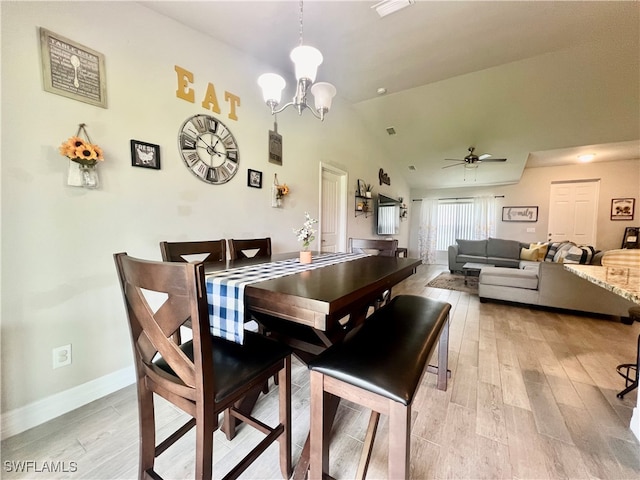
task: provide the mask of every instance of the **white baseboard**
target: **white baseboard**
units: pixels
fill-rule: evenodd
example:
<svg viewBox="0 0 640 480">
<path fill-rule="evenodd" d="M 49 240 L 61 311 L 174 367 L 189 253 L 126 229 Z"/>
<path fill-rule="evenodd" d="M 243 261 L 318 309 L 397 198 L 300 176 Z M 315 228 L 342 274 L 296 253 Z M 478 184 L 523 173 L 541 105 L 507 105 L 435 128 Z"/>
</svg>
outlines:
<svg viewBox="0 0 640 480">
<path fill-rule="evenodd" d="M 64 391 L 34 402 L 22 407 L 9 411 L 2 415 L 1 422 L 1 440 L 7 438 L 27 430 L 73 410 L 134 383 L 136 378 L 133 365 Z"/>
</svg>

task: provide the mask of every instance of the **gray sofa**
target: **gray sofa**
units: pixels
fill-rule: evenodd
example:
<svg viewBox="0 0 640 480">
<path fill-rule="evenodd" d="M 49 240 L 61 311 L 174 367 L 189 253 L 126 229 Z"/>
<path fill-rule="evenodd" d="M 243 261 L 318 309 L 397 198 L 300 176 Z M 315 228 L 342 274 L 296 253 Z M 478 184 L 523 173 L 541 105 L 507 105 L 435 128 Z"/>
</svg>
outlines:
<svg viewBox="0 0 640 480">
<path fill-rule="evenodd" d="M 469 262 L 474 263 L 490 264 L 500 267 L 505 267 L 518 268 L 520 264 L 520 254 L 521 248 L 527 248 L 531 244 L 510 240 L 490 238 L 483 240 L 467 240 L 457 239 L 455 244 L 448 247 L 448 254 L 449 270 L 453 273 L 457 271 L 461 271 L 464 264 Z"/>
<path fill-rule="evenodd" d="M 481 303 L 491 299 L 584 312 L 615 316 L 626 319 L 629 315 L 629 308 L 636 305 L 622 297 L 577 276 L 566 270 L 562 263 L 521 261 L 520 269 L 509 269 L 493 267 L 482 269 L 479 280 L 479 295 Z M 600 253 L 593 260 L 597 263 L 601 257 Z"/>
<path fill-rule="evenodd" d="M 479 296 L 482 303 L 490 299 L 591 313 L 627 318 L 629 314 L 627 310 L 635 304 L 566 270 L 563 264 L 549 261 L 535 262 L 520 259 L 521 248 L 528 248 L 530 244 L 510 240 L 489 238 L 485 240 L 456 240 L 456 244 L 449 247 L 448 252 L 449 270 L 452 272 L 461 271 L 464 264 L 468 262 L 495 265 L 494 267 L 486 267 L 481 270 L 479 281 Z M 591 264 L 599 265 L 604 252 L 598 252 L 591 260 Z"/>
</svg>

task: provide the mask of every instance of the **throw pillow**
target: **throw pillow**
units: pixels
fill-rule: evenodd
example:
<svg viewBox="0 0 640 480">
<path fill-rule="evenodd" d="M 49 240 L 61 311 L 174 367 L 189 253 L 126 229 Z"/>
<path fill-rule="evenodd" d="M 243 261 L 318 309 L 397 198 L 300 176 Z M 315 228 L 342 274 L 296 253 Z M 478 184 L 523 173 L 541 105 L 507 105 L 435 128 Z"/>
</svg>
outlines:
<svg viewBox="0 0 640 480">
<path fill-rule="evenodd" d="M 532 248 L 534 244 L 538 251 L 538 257 L 537 261 L 541 261 L 540 262 L 544 261 L 546 255 L 549 247 L 549 243 L 540 243 L 532 244 L 531 245 Z"/>
<path fill-rule="evenodd" d="M 591 246 L 579 246 L 573 245 L 570 249 L 566 250 L 563 259 L 563 263 L 582 264 L 590 264 L 595 253 L 595 248 Z"/>
<path fill-rule="evenodd" d="M 564 263 L 565 258 L 569 251 L 572 247 L 576 246 L 574 243 L 570 242 L 563 242 L 558 248 L 554 256 L 554 257 L 553 261 L 557 263 Z"/>
<path fill-rule="evenodd" d="M 564 242 L 549 242 L 547 252 L 545 256 L 544 261 L 551 262 L 553 262 L 558 249 L 562 245 L 567 243 L 566 241 Z"/>
<path fill-rule="evenodd" d="M 458 253 L 460 254 L 478 256 L 487 256 L 486 248 L 487 240 L 469 240 L 455 239 L 459 247 Z"/>
<path fill-rule="evenodd" d="M 520 254 L 520 259 L 523 260 L 533 261 L 537 261 L 538 257 L 538 249 L 534 248 L 522 248 Z"/>
</svg>

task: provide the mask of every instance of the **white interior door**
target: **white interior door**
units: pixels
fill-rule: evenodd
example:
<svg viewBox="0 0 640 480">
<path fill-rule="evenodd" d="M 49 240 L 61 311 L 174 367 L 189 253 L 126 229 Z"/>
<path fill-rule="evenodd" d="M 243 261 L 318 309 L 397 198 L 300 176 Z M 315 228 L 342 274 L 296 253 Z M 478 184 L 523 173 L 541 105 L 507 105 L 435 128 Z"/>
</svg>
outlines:
<svg viewBox="0 0 640 480">
<path fill-rule="evenodd" d="M 322 252 L 346 252 L 346 194 L 347 176 L 346 172 L 321 163 L 321 185 L 320 192 L 321 196 L 320 203 L 321 207 L 320 212 L 320 248 Z"/>
<path fill-rule="evenodd" d="M 599 191 L 599 180 L 584 180 L 586 181 L 555 182 L 551 183 L 548 238 L 549 241 L 571 241 L 579 245 L 595 245 L 596 241 L 597 215 Z"/>
</svg>

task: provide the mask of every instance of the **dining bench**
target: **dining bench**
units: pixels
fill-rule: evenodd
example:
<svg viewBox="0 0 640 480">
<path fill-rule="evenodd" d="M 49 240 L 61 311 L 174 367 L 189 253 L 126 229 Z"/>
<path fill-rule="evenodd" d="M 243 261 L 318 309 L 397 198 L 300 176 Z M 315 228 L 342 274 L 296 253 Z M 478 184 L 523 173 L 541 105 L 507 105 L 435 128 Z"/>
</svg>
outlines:
<svg viewBox="0 0 640 480">
<path fill-rule="evenodd" d="M 389 448 L 388 479 L 400 479 L 409 477 L 411 405 L 425 371 L 432 371 L 438 375 L 437 389 L 446 390 L 448 376 L 448 337 L 450 304 L 429 298 L 411 295 L 398 295 L 387 304 L 374 312 L 363 324 L 348 335 L 343 342 L 333 345 L 309 363 L 311 398 L 311 449 L 309 478 L 313 480 L 325 478 L 329 475 L 329 441 L 331 430 L 332 395 L 368 408 L 372 411 L 356 478 L 365 478 L 372 450 L 380 414 L 389 415 Z M 437 344 L 438 346 L 438 367 L 427 364 Z"/>
</svg>

